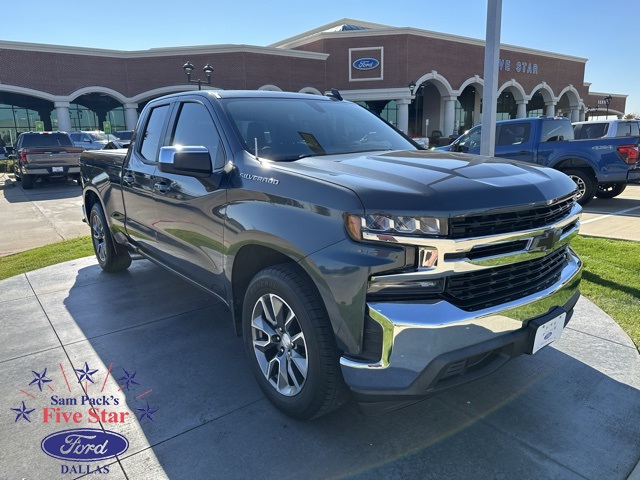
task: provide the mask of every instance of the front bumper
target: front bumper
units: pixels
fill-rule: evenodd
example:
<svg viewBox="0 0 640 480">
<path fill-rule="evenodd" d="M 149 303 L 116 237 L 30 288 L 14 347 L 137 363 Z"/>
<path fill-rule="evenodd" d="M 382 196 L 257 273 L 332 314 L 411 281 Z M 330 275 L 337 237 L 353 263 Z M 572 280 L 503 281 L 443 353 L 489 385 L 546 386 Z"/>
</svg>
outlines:
<svg viewBox="0 0 640 480">
<path fill-rule="evenodd" d="M 527 352 L 532 342 L 533 326 L 564 313 L 568 322 L 579 296 L 578 288 L 582 271 L 582 263 L 572 250 L 567 249 L 567 261 L 557 282 L 542 291 L 504 304 L 471 312 L 462 310 L 443 300 L 416 302 L 379 302 L 367 304 L 367 314 L 382 327 L 382 356 L 378 362 L 368 363 L 341 357 L 340 362 L 344 378 L 358 402 L 412 401 L 469 381 L 494 371 L 509 359 Z"/>
</svg>

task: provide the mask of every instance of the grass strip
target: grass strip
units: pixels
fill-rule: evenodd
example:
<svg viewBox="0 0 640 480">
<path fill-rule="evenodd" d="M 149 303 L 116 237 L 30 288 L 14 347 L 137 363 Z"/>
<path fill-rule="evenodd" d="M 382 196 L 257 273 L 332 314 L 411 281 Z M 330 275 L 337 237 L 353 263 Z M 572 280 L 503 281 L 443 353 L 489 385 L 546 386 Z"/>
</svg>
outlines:
<svg viewBox="0 0 640 480">
<path fill-rule="evenodd" d="M 90 236 L 83 236 L 59 242 L 45 246 L 6 256 L 0 258 L 0 280 L 30 271 L 56 264 L 92 255 L 94 254 L 93 248 Z"/>
<path fill-rule="evenodd" d="M 583 277 L 580 288 L 581 293 L 614 319 L 630 337 L 638 348 L 640 348 L 640 242 L 635 242 L 602 238 L 580 236 L 572 241 L 572 246 L 584 262 Z"/>
</svg>

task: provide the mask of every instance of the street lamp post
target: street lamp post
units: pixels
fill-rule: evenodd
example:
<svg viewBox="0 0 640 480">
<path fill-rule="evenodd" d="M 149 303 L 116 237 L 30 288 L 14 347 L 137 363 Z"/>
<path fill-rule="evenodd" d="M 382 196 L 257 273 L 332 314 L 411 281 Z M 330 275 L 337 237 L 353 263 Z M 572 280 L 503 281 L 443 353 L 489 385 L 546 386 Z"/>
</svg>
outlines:
<svg viewBox="0 0 640 480">
<path fill-rule="evenodd" d="M 414 107 L 415 112 L 414 115 L 414 136 L 419 138 L 418 129 L 419 124 L 418 117 L 418 95 L 424 87 L 424 83 L 419 85 L 416 89 L 416 82 L 412 82 L 408 85 L 412 92 L 415 90 Z"/>
<path fill-rule="evenodd" d="M 606 113 L 608 119 L 608 113 L 610 102 L 611 104 L 612 97 L 613 96 L 609 95 L 604 98 L 604 101 L 606 105 Z"/>
<path fill-rule="evenodd" d="M 193 80 L 191 78 L 191 74 L 194 69 L 194 65 L 188 62 L 183 65 L 183 69 L 187 77 L 187 83 L 193 83 L 198 85 L 198 90 L 201 90 L 201 86 L 203 82 L 201 79 Z M 214 69 L 209 65 L 211 64 L 207 64 L 203 67 L 203 71 L 207 79 L 206 84 L 211 86 L 211 75 Z"/>
</svg>

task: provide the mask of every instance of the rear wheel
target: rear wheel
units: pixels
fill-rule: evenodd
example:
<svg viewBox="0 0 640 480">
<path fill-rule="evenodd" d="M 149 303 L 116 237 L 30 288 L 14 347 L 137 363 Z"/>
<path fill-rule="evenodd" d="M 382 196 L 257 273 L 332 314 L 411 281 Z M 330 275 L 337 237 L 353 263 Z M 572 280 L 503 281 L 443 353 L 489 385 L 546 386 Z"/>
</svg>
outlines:
<svg viewBox="0 0 640 480">
<path fill-rule="evenodd" d="M 291 417 L 302 420 L 316 418 L 346 403 L 349 391 L 343 381 L 339 365 L 339 357 L 332 329 L 324 307 L 314 286 L 299 268 L 293 265 L 280 265 L 267 268 L 256 275 L 249 285 L 243 304 L 243 333 L 246 352 L 252 369 L 265 396 L 280 410 Z"/>
<path fill-rule="evenodd" d="M 611 183 L 609 184 L 602 184 L 598 185 L 597 191 L 595 195 L 596 197 L 606 199 L 613 198 L 621 194 L 626 188 L 626 183 Z"/>
<path fill-rule="evenodd" d="M 562 171 L 567 175 L 576 183 L 578 190 L 578 195 L 577 202 L 581 205 L 586 205 L 595 195 L 597 187 L 597 183 L 593 175 L 585 170 L 577 169 L 568 169 Z"/>
<path fill-rule="evenodd" d="M 23 189 L 32 189 L 34 184 L 34 179 L 32 175 L 22 175 L 22 185 Z"/>
<path fill-rule="evenodd" d="M 95 254 L 101 268 L 107 272 L 115 272 L 127 269 L 130 265 L 132 260 L 128 252 L 121 247 L 117 247 L 113 240 L 107 225 L 103 210 L 100 204 L 96 203 L 92 207 L 90 215 L 91 236 Z"/>
</svg>

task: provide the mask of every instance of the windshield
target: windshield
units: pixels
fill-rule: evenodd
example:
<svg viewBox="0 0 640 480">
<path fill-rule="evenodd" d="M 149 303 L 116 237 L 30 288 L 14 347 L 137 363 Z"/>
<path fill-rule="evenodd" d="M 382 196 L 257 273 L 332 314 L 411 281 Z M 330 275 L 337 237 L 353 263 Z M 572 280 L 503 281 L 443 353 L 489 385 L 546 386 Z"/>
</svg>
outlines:
<svg viewBox="0 0 640 480">
<path fill-rule="evenodd" d="M 310 156 L 317 156 L 370 151 L 393 150 L 415 150 L 416 146 L 383 121 L 363 108 L 353 103 L 342 101 L 328 101 L 320 99 L 280 98 L 234 98 L 222 100 L 223 105 L 247 151 L 258 156 L 278 161 L 288 161 Z"/>
<path fill-rule="evenodd" d="M 22 147 L 73 147 L 71 140 L 67 134 L 61 133 L 53 133 L 49 134 L 45 133 L 41 134 L 38 133 L 34 134 L 23 134 L 22 141 Z"/>
<path fill-rule="evenodd" d="M 105 133 L 99 132 L 88 132 L 88 133 L 94 141 L 105 142 L 111 140 L 117 140 L 117 138 L 110 135 L 108 137 Z"/>
</svg>

